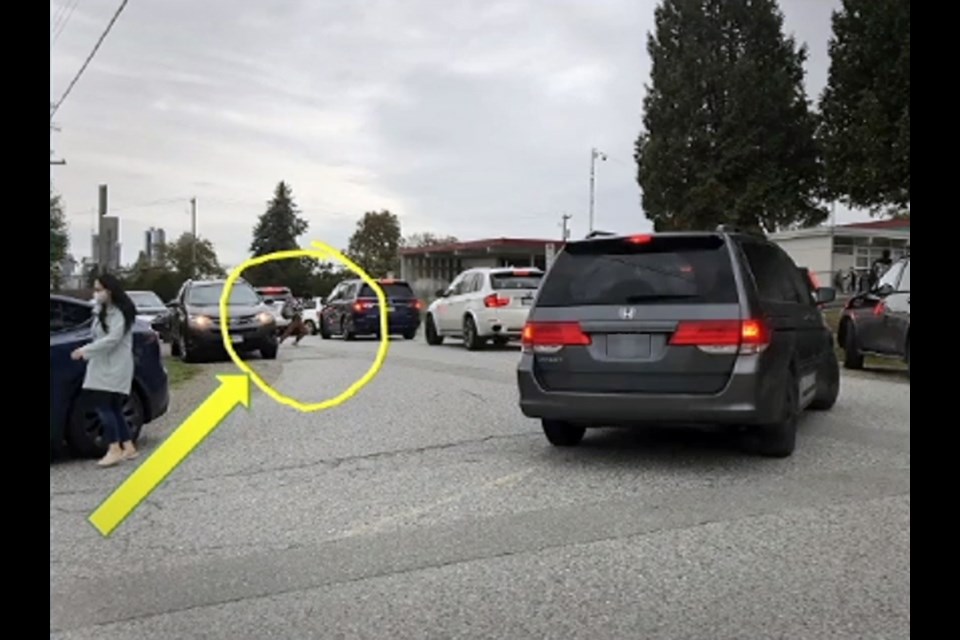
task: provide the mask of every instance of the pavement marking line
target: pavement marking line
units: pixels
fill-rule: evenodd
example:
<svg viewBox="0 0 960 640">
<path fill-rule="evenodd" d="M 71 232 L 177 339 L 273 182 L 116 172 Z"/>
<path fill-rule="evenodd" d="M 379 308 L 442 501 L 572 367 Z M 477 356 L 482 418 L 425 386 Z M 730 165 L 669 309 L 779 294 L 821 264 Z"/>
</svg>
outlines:
<svg viewBox="0 0 960 640">
<path fill-rule="evenodd" d="M 256 257 L 243 262 L 232 270 L 226 279 L 219 303 L 220 318 L 228 318 L 228 304 L 230 293 L 244 271 L 253 267 L 275 261 L 308 257 L 324 260 L 333 260 L 342 264 L 373 289 L 376 295 L 380 312 L 380 343 L 374 361 L 365 374 L 337 396 L 321 402 L 305 403 L 284 395 L 263 380 L 258 373 L 237 354 L 232 342 L 228 323 L 222 323 L 220 328 L 223 345 L 235 365 L 244 373 L 268 396 L 278 403 L 305 413 L 314 412 L 339 406 L 354 396 L 379 373 L 386 359 L 390 344 L 388 318 L 388 306 L 385 294 L 379 284 L 358 265 L 332 247 L 315 240 L 311 244 L 315 249 L 301 249 L 281 251 Z"/>
<path fill-rule="evenodd" d="M 440 506 L 458 501 L 470 495 L 481 493 L 489 489 L 498 488 L 515 484 L 534 471 L 535 467 L 530 467 L 520 471 L 511 473 L 494 479 L 473 487 L 443 497 L 431 503 L 409 509 L 393 515 L 385 517 L 372 523 L 353 527 L 328 539 L 330 541 L 348 538 L 380 532 L 389 525 L 405 518 L 419 516 Z"/>
<path fill-rule="evenodd" d="M 104 537 L 108 537 L 207 436 L 240 404 L 249 409 L 250 399 L 250 389 L 249 378 L 244 375 L 219 375 L 220 385 L 93 513 L 88 520 Z"/>
</svg>

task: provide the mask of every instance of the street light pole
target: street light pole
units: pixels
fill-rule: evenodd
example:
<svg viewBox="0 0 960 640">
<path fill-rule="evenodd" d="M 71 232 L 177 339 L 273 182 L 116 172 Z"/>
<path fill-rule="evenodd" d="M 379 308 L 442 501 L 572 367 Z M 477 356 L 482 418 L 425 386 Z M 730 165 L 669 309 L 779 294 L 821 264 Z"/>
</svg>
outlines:
<svg viewBox="0 0 960 640">
<path fill-rule="evenodd" d="M 594 229 L 595 188 L 596 160 L 606 161 L 608 156 L 595 148 L 591 148 L 590 180 L 589 214 L 588 231 L 593 233 Z"/>
<path fill-rule="evenodd" d="M 196 196 L 190 199 L 191 209 L 191 233 L 192 237 L 191 248 L 191 277 L 197 277 L 197 201 Z"/>
</svg>

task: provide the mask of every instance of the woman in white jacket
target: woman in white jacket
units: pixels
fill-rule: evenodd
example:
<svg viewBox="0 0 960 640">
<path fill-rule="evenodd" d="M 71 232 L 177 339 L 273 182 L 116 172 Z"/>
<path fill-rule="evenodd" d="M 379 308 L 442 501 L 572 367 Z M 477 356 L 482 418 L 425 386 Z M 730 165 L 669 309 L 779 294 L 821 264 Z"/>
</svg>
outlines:
<svg viewBox="0 0 960 640">
<path fill-rule="evenodd" d="M 94 338 L 92 342 L 75 350 L 72 354 L 74 360 L 88 360 L 83 386 L 84 393 L 91 404 L 98 412 L 104 428 L 104 437 L 109 444 L 107 454 L 97 463 L 104 468 L 137 457 L 137 452 L 131 439 L 129 427 L 123 413 L 123 406 L 132 389 L 134 370 L 133 339 L 131 331 L 136 317 L 136 308 L 117 278 L 110 274 L 101 274 L 94 284 L 96 302 L 92 330 Z"/>
</svg>

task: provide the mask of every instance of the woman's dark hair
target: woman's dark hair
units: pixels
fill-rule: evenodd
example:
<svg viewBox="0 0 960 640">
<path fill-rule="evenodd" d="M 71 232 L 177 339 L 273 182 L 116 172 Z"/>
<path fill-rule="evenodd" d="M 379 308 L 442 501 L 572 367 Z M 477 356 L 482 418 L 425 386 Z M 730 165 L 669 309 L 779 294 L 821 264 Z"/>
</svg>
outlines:
<svg viewBox="0 0 960 640">
<path fill-rule="evenodd" d="M 125 291 L 121 282 L 116 276 L 108 273 L 102 273 L 95 278 L 110 295 L 110 304 L 114 305 L 122 312 L 124 319 L 124 329 L 125 333 L 129 331 L 134 323 L 136 316 L 136 309 L 135 305 Z M 98 315 L 98 319 L 104 331 L 108 331 L 109 329 L 106 319 L 107 311 L 107 305 L 101 305 Z"/>
</svg>

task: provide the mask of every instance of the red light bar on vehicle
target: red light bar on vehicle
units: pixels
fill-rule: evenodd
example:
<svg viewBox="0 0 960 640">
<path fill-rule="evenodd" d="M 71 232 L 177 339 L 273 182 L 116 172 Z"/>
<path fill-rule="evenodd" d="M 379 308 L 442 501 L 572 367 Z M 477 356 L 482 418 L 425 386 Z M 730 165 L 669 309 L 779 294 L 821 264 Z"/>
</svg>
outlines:
<svg viewBox="0 0 960 640">
<path fill-rule="evenodd" d="M 638 235 L 632 235 L 627 238 L 627 242 L 634 244 L 640 245 L 644 244 L 648 244 L 653 240 L 653 236 L 649 234 L 640 234 Z"/>
<path fill-rule="evenodd" d="M 705 352 L 723 354 L 754 354 L 763 351 L 769 344 L 771 338 L 769 329 L 764 322 L 754 319 L 745 320 L 725 320 L 685 321 L 680 323 L 669 341 L 671 346 L 694 346 Z"/>
<path fill-rule="evenodd" d="M 522 277 L 531 275 L 531 270 L 514 270 L 512 273 L 513 276 Z"/>
</svg>

